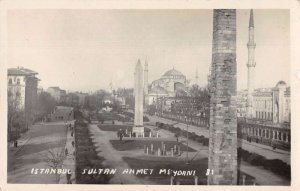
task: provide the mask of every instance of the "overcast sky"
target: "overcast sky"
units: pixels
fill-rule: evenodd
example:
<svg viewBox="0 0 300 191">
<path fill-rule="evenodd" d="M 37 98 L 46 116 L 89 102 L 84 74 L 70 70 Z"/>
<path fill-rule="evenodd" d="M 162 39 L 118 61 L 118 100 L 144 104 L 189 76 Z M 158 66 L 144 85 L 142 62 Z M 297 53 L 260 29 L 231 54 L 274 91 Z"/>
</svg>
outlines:
<svg viewBox="0 0 300 191">
<path fill-rule="evenodd" d="M 37 71 L 41 80 L 40 85 L 45 89 L 50 86 L 58 86 L 69 91 L 92 91 L 102 88 L 108 88 L 111 80 L 114 88 L 121 87 L 133 87 L 133 79 L 134 67 L 139 57 L 143 63 L 147 56 L 149 65 L 149 83 L 158 78 L 165 72 L 174 67 L 194 82 L 197 68 L 199 73 L 199 83 L 202 87 L 207 84 L 207 76 L 211 62 L 212 26 L 212 10 L 65 10 L 11 10 L 8 14 L 8 67 L 22 66 Z M 257 64 L 255 70 L 256 82 L 254 87 L 273 87 L 280 80 L 285 80 L 289 85 L 290 59 L 289 48 L 290 44 L 289 19 L 289 10 L 254 10 L 255 38 L 256 44 L 255 57 Z M 247 81 L 247 50 L 249 15 L 250 10 L 237 10 L 237 43 L 238 89 L 246 89 Z"/>
</svg>

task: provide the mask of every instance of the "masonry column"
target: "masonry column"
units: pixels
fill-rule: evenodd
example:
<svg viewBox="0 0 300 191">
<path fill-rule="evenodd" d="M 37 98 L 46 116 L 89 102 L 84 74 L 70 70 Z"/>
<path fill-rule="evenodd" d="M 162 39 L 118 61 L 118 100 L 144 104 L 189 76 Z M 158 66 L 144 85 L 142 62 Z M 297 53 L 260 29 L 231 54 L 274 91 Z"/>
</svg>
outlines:
<svg viewBox="0 0 300 191">
<path fill-rule="evenodd" d="M 211 96 L 210 103 L 210 127 L 208 167 L 211 173 L 208 176 L 208 185 L 237 185 L 237 127 L 236 104 L 236 24 L 236 10 L 232 9 L 216 9 L 213 14 L 213 38 L 212 59 L 210 83 L 210 92 Z"/>
</svg>

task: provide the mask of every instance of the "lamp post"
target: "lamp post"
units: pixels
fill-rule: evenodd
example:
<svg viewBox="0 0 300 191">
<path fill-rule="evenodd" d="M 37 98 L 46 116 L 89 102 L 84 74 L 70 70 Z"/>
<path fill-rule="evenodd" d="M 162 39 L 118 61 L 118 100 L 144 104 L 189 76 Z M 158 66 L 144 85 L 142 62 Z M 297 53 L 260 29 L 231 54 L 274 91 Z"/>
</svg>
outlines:
<svg viewBox="0 0 300 191">
<path fill-rule="evenodd" d="M 189 140 L 188 133 L 188 127 L 187 116 L 185 116 L 186 123 L 187 127 L 187 133 L 186 137 L 187 137 L 186 141 L 187 143 L 186 156 L 186 164 L 189 164 L 188 155 L 188 147 L 189 149 L 188 142 L 188 138 Z"/>
</svg>

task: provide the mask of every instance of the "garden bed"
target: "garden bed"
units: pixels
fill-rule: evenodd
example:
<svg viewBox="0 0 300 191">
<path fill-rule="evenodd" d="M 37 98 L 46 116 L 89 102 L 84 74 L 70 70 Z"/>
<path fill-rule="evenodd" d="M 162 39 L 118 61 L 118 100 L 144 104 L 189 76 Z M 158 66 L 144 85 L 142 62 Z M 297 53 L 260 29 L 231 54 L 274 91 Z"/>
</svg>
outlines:
<svg viewBox="0 0 300 191">
<path fill-rule="evenodd" d="M 125 125 L 117 125 L 111 124 L 113 125 L 105 124 L 101 125 L 103 124 L 97 126 L 103 131 L 116 131 L 116 132 L 120 130 L 121 129 L 122 131 L 126 131 L 126 128 L 128 132 L 131 132 L 133 128 L 133 126 Z M 149 132 L 152 131 L 148 128 L 144 127 L 145 132 Z"/>
<path fill-rule="evenodd" d="M 115 149 L 119 151 L 131 150 L 140 149 L 144 149 L 144 146 L 149 147 L 149 150 L 152 143 L 153 145 L 153 149 L 156 150 L 159 148 L 161 148 L 162 142 L 164 143 L 167 151 L 171 151 L 169 150 L 175 146 L 173 145 L 177 145 L 177 142 L 175 141 L 171 141 L 153 140 L 121 140 L 123 141 L 115 140 L 110 140 L 110 142 Z M 178 143 L 178 146 L 180 146 L 181 151 L 185 151 L 187 150 L 187 146 L 180 143 Z M 195 152 L 197 151 L 190 147 L 188 149 L 189 152 Z"/>
</svg>

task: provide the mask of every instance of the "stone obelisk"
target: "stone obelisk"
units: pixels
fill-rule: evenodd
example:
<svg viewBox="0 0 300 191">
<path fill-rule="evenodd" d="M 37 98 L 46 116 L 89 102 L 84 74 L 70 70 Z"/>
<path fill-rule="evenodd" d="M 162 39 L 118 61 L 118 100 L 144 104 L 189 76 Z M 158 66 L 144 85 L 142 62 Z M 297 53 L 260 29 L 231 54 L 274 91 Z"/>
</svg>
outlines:
<svg viewBox="0 0 300 191">
<path fill-rule="evenodd" d="M 213 36 L 212 59 L 210 82 L 210 118 L 209 141 L 208 176 L 208 185 L 237 185 L 237 129 L 236 106 L 236 24 L 236 10 L 232 9 L 216 9 L 213 13 Z"/>
<path fill-rule="evenodd" d="M 143 69 L 140 60 L 138 60 L 138 61 L 135 68 L 134 81 L 134 89 L 135 101 L 134 120 L 133 133 L 136 137 L 140 137 L 143 136 L 144 131 L 143 122 L 143 107 L 144 101 L 143 103 L 144 93 L 143 74 Z"/>
<path fill-rule="evenodd" d="M 256 65 L 255 60 L 255 55 L 254 51 L 255 51 L 256 44 L 254 40 L 254 25 L 253 12 L 252 8 L 250 12 L 249 27 L 249 37 L 247 45 L 248 51 L 248 61 L 247 65 L 248 71 L 247 93 L 247 106 L 246 104 L 247 110 L 247 118 L 250 119 L 254 117 L 253 106 L 253 96 L 252 96 L 254 88 L 254 70 Z"/>
</svg>

